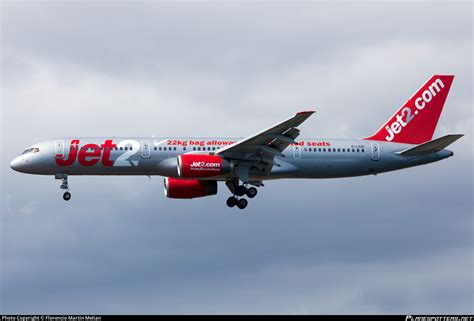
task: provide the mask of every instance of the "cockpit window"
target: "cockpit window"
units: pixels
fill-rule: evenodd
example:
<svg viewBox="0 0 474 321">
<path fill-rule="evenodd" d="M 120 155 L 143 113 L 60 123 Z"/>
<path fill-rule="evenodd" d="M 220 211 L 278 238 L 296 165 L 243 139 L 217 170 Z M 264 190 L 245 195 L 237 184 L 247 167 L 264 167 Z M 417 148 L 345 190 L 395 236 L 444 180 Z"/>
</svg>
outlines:
<svg viewBox="0 0 474 321">
<path fill-rule="evenodd" d="M 30 153 L 35 153 L 39 152 L 39 148 L 28 148 L 30 149 L 26 149 L 21 155 L 27 154 Z"/>
</svg>

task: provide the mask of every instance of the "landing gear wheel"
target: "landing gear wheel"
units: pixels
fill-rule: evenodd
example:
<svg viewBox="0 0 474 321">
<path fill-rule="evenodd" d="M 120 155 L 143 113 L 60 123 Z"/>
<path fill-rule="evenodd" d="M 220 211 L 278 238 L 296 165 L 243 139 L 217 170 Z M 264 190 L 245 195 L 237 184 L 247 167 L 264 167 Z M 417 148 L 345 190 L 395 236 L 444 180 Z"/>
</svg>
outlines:
<svg viewBox="0 0 474 321">
<path fill-rule="evenodd" d="M 240 198 L 242 199 L 239 199 L 237 203 L 237 207 L 240 209 L 243 209 L 247 207 L 248 203 L 248 201 L 244 198 Z"/>
<path fill-rule="evenodd" d="M 254 198 L 257 194 L 257 189 L 255 187 L 251 187 L 247 189 L 246 195 L 250 198 Z"/>
<path fill-rule="evenodd" d="M 241 197 L 242 196 L 246 195 L 247 191 L 247 188 L 245 186 L 241 185 L 240 185 L 235 188 L 235 194 Z"/>
<path fill-rule="evenodd" d="M 238 200 L 234 197 L 232 196 L 227 199 L 226 203 L 228 207 L 234 207 L 236 204 L 237 206 Z"/>
<path fill-rule="evenodd" d="M 71 198 L 71 194 L 69 192 L 65 192 L 63 195 L 63 199 L 66 201 L 69 201 Z"/>
</svg>

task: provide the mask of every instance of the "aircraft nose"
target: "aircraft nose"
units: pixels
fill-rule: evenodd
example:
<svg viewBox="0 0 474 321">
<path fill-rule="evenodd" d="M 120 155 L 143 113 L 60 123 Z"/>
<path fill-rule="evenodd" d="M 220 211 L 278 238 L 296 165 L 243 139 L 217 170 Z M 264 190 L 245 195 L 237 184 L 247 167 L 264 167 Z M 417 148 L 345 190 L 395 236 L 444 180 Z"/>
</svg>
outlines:
<svg viewBox="0 0 474 321">
<path fill-rule="evenodd" d="M 11 161 L 10 166 L 13 170 L 17 171 L 21 171 L 24 166 L 25 165 L 23 159 L 22 161 L 21 157 L 17 157 Z"/>
</svg>

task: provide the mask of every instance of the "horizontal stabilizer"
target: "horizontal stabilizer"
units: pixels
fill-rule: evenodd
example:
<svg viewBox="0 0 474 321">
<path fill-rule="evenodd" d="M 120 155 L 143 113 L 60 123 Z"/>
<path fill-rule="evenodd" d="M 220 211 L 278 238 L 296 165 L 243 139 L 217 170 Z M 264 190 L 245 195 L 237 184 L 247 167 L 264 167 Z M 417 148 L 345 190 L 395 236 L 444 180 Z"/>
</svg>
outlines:
<svg viewBox="0 0 474 321">
<path fill-rule="evenodd" d="M 404 156 L 418 156 L 437 152 L 445 148 L 463 136 L 463 134 L 453 134 L 451 135 L 447 135 L 431 141 L 421 144 L 409 149 L 397 153 Z"/>
</svg>

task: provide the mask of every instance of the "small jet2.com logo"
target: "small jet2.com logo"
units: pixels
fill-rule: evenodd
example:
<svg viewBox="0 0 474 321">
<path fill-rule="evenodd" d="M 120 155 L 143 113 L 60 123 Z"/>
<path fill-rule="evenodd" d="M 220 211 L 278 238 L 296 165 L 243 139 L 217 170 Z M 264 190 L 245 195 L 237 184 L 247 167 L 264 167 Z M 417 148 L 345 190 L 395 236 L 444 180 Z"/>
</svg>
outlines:
<svg viewBox="0 0 474 321">
<path fill-rule="evenodd" d="M 441 315 L 433 316 L 420 316 L 422 315 L 417 316 L 407 315 L 405 319 L 405 321 L 474 321 L 474 317 L 472 316 L 439 316 Z"/>
<path fill-rule="evenodd" d="M 199 161 L 194 161 L 190 166 L 192 171 L 193 170 L 205 170 L 218 171 L 221 169 L 221 165 L 220 163 L 210 162 Z"/>
</svg>

